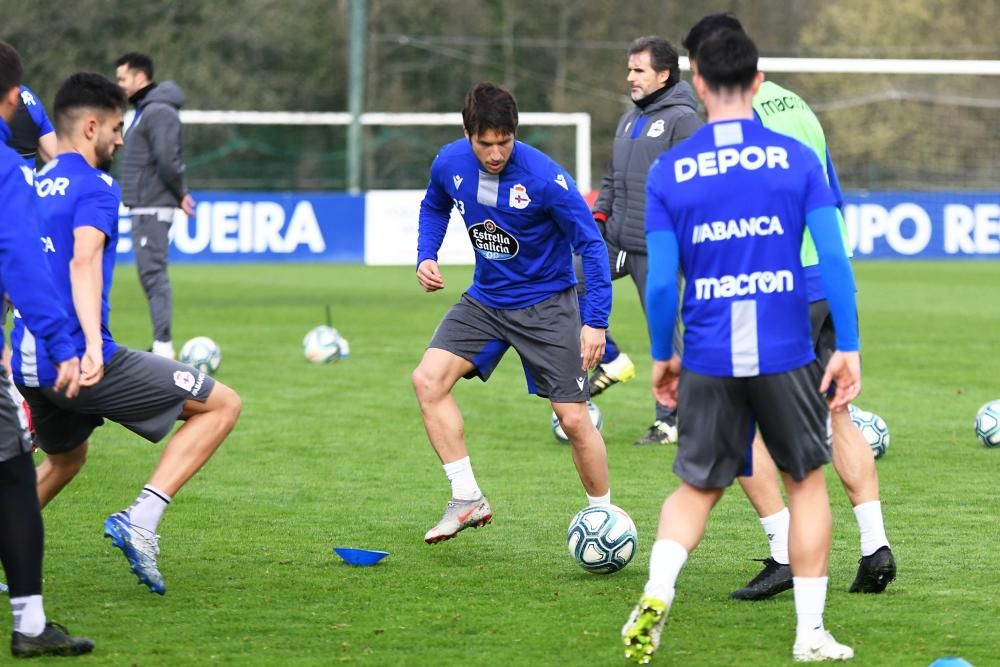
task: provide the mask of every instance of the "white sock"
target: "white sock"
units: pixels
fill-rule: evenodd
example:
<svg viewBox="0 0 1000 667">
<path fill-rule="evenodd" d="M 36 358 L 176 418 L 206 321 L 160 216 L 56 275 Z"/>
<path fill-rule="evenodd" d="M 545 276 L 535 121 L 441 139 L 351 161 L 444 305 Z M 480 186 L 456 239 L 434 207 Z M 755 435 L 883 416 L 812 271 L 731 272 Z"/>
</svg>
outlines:
<svg viewBox="0 0 1000 667">
<path fill-rule="evenodd" d="M 654 542 L 650 556 L 649 577 L 644 589 L 644 594 L 661 599 L 671 604 L 675 594 L 675 586 L 677 578 L 688 557 L 688 553 L 681 544 L 675 541 L 666 539 L 659 539 Z"/>
<path fill-rule="evenodd" d="M 772 559 L 781 564 L 789 565 L 788 546 L 789 522 L 790 516 L 788 508 L 784 507 L 781 511 L 772 515 L 759 519 L 768 540 Z"/>
<path fill-rule="evenodd" d="M 151 349 L 152 353 L 157 355 L 171 358 L 174 356 L 175 352 L 172 341 L 164 341 L 154 340 Z"/>
<path fill-rule="evenodd" d="M 587 495 L 588 506 L 607 506 L 611 505 L 611 493 L 609 488 L 607 493 L 601 496 L 593 496 Z"/>
<path fill-rule="evenodd" d="M 805 639 L 824 630 L 823 621 L 828 577 L 793 577 L 793 587 L 794 601 L 797 617 L 797 624 L 796 633 L 797 639 Z"/>
<path fill-rule="evenodd" d="M 444 472 L 451 483 L 453 498 L 463 500 L 475 500 L 481 497 L 482 493 L 476 481 L 471 465 L 470 458 L 467 456 L 456 461 L 443 465 Z"/>
<path fill-rule="evenodd" d="M 150 485 L 145 485 L 143 490 L 128 510 L 130 523 L 155 534 L 159 522 L 165 509 L 171 501 L 171 496 L 159 489 Z"/>
<path fill-rule="evenodd" d="M 868 556 L 884 546 L 888 546 L 888 542 L 884 527 L 880 501 L 876 500 L 860 504 L 853 508 L 860 529 L 860 544 L 862 556 Z"/>
<path fill-rule="evenodd" d="M 46 620 L 42 600 L 42 594 L 12 598 L 10 601 L 14 619 L 13 630 L 22 634 L 34 637 L 40 635 L 45 629 Z"/>
</svg>

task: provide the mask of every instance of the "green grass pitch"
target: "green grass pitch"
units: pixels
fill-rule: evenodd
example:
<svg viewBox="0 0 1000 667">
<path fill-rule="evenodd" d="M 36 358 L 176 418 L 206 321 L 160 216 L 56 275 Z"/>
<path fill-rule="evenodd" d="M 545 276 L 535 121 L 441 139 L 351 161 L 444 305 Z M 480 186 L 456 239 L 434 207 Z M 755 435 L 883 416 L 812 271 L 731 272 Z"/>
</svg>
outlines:
<svg viewBox="0 0 1000 667">
<path fill-rule="evenodd" d="M 462 382 L 456 390 L 479 483 L 495 506 L 494 524 L 432 547 L 422 543 L 423 532 L 438 519 L 450 489 L 426 438 L 408 379 L 436 323 L 471 280 L 469 267 L 444 267 L 447 290 L 428 296 L 417 287 L 412 269 L 331 265 L 173 266 L 176 343 L 200 334 L 219 341 L 224 357 L 217 378 L 238 390 L 244 401 L 243 419 L 215 457 L 177 497 L 160 525 L 165 598 L 139 587 L 121 555 L 100 536 L 103 518 L 131 503 L 155 464 L 161 450 L 111 423 L 96 432 L 85 471 L 44 513 L 47 531 L 45 597 L 49 616 L 97 642 L 95 655 L 72 661 L 82 665 L 621 665 L 619 629 L 643 587 L 660 503 L 678 482 L 671 471 L 674 448 L 636 448 L 631 443 L 651 422 L 648 344 L 634 286 L 616 282 L 612 330 L 638 364 L 639 378 L 600 397 L 615 502 L 629 512 L 639 527 L 640 549 L 631 566 L 611 577 L 587 575 L 566 554 L 565 529 L 585 500 L 566 448 L 553 441 L 547 403 L 526 394 L 519 362 L 509 354 L 489 384 Z M 979 667 L 998 663 L 1000 451 L 981 448 L 972 431 L 975 412 L 984 401 L 1000 398 L 1000 263 L 860 263 L 856 263 L 866 376 L 860 405 L 885 417 L 892 432 L 891 448 L 878 465 L 887 530 L 899 563 L 899 577 L 882 596 L 848 595 L 859 555 L 855 519 L 832 469 L 828 477 L 835 522 L 826 626 L 857 651 L 854 665 L 927 665 L 938 656 L 961 655 Z M 795 619 L 791 592 L 764 603 L 730 602 L 727 594 L 754 575 L 767 548 L 758 522 L 741 491 L 725 496 L 710 520 L 706 539 L 687 563 L 656 664 L 765 666 L 790 664 Z M 112 329 L 121 343 L 147 347 L 150 325 L 133 266 L 120 266 L 113 296 Z M 351 358 L 330 366 L 311 365 L 302 358 L 301 339 L 308 329 L 323 322 L 326 303 L 332 306 L 333 323 L 351 342 Z M 346 567 L 330 550 L 336 545 L 389 550 L 392 555 L 373 569 Z"/>
</svg>

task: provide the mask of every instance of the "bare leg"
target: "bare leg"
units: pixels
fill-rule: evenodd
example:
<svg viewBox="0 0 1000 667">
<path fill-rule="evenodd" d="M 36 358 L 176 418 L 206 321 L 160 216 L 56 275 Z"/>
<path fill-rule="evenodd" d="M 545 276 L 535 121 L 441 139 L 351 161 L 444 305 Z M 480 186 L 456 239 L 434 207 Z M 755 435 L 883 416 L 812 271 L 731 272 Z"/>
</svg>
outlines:
<svg viewBox="0 0 1000 667">
<path fill-rule="evenodd" d="M 429 347 L 412 375 L 412 382 L 422 413 L 424 425 L 430 442 L 442 463 L 448 464 L 468 456 L 464 436 L 464 426 L 461 413 L 451 393 L 452 388 L 458 380 L 475 368 L 472 363 L 447 351 Z"/>
<path fill-rule="evenodd" d="M 671 540 L 680 544 L 690 554 L 698 545 L 704 534 L 705 527 L 711 510 L 722 496 L 725 489 L 701 489 L 683 481 L 680 486 L 665 501 L 661 511 L 656 540 Z"/>
<path fill-rule="evenodd" d="M 737 478 L 748 499 L 761 518 L 774 515 L 786 506 L 780 490 L 778 476 L 778 471 L 759 433 L 754 436 L 752 453 L 753 467 L 751 476 L 741 476 Z"/>
<path fill-rule="evenodd" d="M 853 507 L 866 502 L 879 500 L 879 484 L 875 461 L 871 450 L 859 428 L 855 425 L 847 411 L 831 413 L 833 436 L 833 463 Z"/>
<path fill-rule="evenodd" d="M 187 421 L 169 440 L 148 483 L 173 497 L 183 486 L 206 463 L 235 425 L 241 411 L 241 399 L 231 388 L 217 382 L 205 403 L 192 400 L 186 401 L 181 417 Z"/>
<path fill-rule="evenodd" d="M 832 518 L 826 486 L 822 468 L 818 468 L 809 472 L 801 482 L 796 482 L 790 475 L 782 474 L 789 497 L 790 518 L 789 553 L 792 570 L 795 577 L 826 577 L 830 546 L 832 537 Z"/>
<path fill-rule="evenodd" d="M 586 402 L 566 403 L 552 402 L 552 407 L 572 445 L 572 456 L 582 484 L 589 496 L 603 496 L 609 492 L 609 478 L 606 448 L 602 437 L 590 420 Z"/>
<path fill-rule="evenodd" d="M 58 454 L 47 454 L 44 460 L 36 469 L 37 480 L 36 487 L 40 506 L 44 508 L 77 474 L 85 464 L 89 445 L 88 440 L 84 442 L 69 452 Z"/>
</svg>

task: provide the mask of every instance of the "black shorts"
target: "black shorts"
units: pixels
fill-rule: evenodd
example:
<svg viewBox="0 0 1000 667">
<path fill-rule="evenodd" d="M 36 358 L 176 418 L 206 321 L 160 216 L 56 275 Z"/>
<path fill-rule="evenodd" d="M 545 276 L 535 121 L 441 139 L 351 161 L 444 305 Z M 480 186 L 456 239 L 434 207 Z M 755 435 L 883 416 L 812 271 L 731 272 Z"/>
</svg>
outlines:
<svg viewBox="0 0 1000 667">
<path fill-rule="evenodd" d="M 569 288 L 532 306 L 518 309 L 498 309 L 489 307 L 466 294 L 447 312 L 427 347 L 442 349 L 470 361 L 476 368 L 465 377 L 480 377 L 485 383 L 508 348 L 513 347 L 521 359 L 529 392 L 556 402 L 583 402 L 589 398 L 589 387 L 580 354 L 580 334 L 581 326 L 578 303 L 574 288 Z"/>
<path fill-rule="evenodd" d="M 81 445 L 106 418 L 116 422 L 152 442 L 157 442 L 170 432 L 180 415 L 187 399 L 205 403 L 216 383 L 211 377 L 185 364 L 149 353 L 131 350 L 121 347 L 105 364 L 103 377 L 95 386 L 82 388 L 77 396 L 70 399 L 48 387 L 43 388 L 18 386 L 29 405 L 40 448 L 47 453 L 65 453 Z"/>
<path fill-rule="evenodd" d="M 758 428 L 777 467 L 800 482 L 808 472 L 830 462 L 832 445 L 828 406 L 818 389 L 822 374 L 819 365 L 814 362 L 783 373 L 740 378 L 709 376 L 682 369 L 679 391 L 678 418 L 679 444 L 674 466 L 674 473 L 697 488 L 723 488 L 731 484 L 735 477 L 743 474 L 749 460 L 754 432 Z"/>
</svg>

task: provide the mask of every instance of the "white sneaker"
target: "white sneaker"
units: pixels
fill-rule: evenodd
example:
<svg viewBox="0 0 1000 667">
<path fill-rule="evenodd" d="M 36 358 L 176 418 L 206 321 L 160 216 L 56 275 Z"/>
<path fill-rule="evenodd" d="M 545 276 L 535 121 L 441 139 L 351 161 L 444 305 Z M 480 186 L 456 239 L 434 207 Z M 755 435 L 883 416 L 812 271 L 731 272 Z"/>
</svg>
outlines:
<svg viewBox="0 0 1000 667">
<path fill-rule="evenodd" d="M 176 353 L 171 341 L 153 341 L 151 352 L 155 355 L 171 359 L 176 359 Z"/>
<path fill-rule="evenodd" d="M 797 638 L 793 648 L 793 657 L 796 662 L 814 662 L 840 660 L 847 660 L 853 658 L 854 653 L 851 647 L 838 643 L 831 633 L 823 629 L 822 633 L 813 634 L 806 638 Z"/>
<path fill-rule="evenodd" d="M 425 542 L 432 544 L 452 538 L 459 532 L 470 527 L 477 528 L 485 525 L 491 521 L 493 516 L 491 507 L 484 495 L 478 499 L 470 501 L 452 498 L 448 501 L 444 514 L 438 523 L 425 534 Z"/>
<path fill-rule="evenodd" d="M 158 545 L 160 536 L 131 523 L 128 509 L 107 517 L 104 524 L 104 536 L 112 539 L 112 545 L 121 550 L 126 557 L 134 574 L 138 577 L 139 583 L 147 585 L 151 591 L 162 595 L 166 594 L 164 580 L 158 569 L 157 560 L 160 551 Z"/>
</svg>

